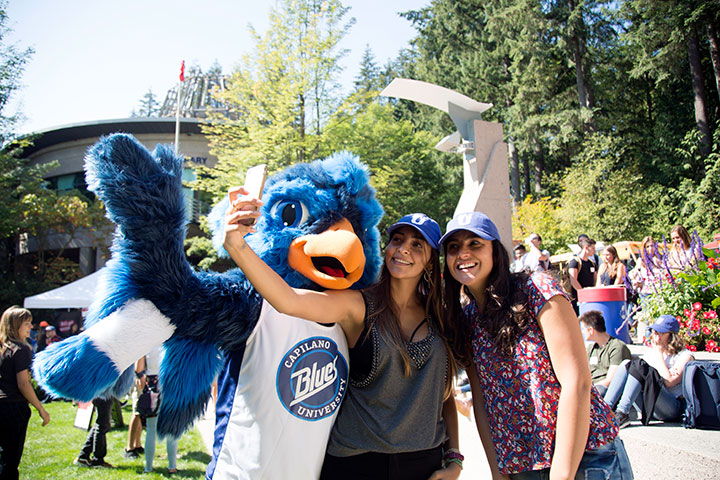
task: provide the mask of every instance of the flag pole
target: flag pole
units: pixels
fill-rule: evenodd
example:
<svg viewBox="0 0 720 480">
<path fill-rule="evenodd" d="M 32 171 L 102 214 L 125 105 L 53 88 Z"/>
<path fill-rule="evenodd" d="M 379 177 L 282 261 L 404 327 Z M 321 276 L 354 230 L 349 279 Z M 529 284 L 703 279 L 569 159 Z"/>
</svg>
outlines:
<svg viewBox="0 0 720 480">
<path fill-rule="evenodd" d="M 178 154 L 179 148 L 180 117 L 180 107 L 182 92 L 182 88 L 184 80 L 184 74 L 185 64 L 184 59 L 181 64 L 177 94 L 176 111 L 175 139 L 174 146 L 174 150 L 176 155 Z"/>
</svg>

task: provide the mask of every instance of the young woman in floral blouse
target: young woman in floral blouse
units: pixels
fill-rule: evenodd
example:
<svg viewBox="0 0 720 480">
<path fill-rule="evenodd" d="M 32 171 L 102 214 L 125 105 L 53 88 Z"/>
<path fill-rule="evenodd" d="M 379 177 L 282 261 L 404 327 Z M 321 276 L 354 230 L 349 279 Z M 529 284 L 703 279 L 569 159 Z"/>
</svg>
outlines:
<svg viewBox="0 0 720 480">
<path fill-rule="evenodd" d="M 576 473 L 590 470 L 605 470 L 608 479 L 633 479 L 629 462 L 613 414 L 592 386 L 585 350 L 577 318 L 570 303 L 556 282 L 546 274 L 510 274 L 508 255 L 500 240 L 497 228 L 487 216 L 478 212 L 459 214 L 450 222 L 441 243 L 445 250 L 445 291 L 450 319 L 454 319 L 456 330 L 451 338 L 456 357 L 467 370 L 472 390 L 476 423 L 494 478 L 543 478 L 560 479 L 575 478 Z M 465 308 L 461 307 L 461 289 L 469 301 Z"/>
</svg>

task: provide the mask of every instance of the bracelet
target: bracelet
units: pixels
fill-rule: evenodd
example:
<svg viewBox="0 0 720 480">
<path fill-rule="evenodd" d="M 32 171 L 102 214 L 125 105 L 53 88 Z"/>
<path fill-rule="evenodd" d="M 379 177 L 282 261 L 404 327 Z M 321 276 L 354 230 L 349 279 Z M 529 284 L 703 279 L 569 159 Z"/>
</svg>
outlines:
<svg viewBox="0 0 720 480">
<path fill-rule="evenodd" d="M 443 456 L 443 460 L 458 459 L 456 460 L 464 461 L 464 456 L 461 454 L 459 450 L 454 448 L 447 449 Z"/>
<path fill-rule="evenodd" d="M 443 468 L 447 468 L 448 467 L 450 463 L 454 463 L 458 465 L 461 470 L 463 469 L 463 461 L 457 458 L 448 458 L 444 463 Z"/>
</svg>

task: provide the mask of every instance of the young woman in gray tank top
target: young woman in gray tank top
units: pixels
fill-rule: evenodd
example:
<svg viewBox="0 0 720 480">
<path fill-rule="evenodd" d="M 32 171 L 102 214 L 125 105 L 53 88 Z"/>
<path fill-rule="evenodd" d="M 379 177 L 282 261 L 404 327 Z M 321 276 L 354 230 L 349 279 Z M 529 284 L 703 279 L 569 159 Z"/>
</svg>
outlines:
<svg viewBox="0 0 720 480">
<path fill-rule="evenodd" d="M 259 201 L 236 200 L 232 197 L 234 208 L 226 220 L 225 248 L 260 294 L 279 312 L 321 323 L 336 322 L 343 328 L 350 350 L 350 384 L 330 438 L 321 479 L 356 479 L 365 478 L 397 480 L 457 479 L 461 471 L 462 457 L 459 453 L 457 415 L 451 388 L 456 366 L 444 336 L 438 244 L 441 234 L 438 224 L 422 213 L 407 215 L 388 228 L 389 239 L 380 281 L 364 291 L 346 290 L 315 291 L 291 288 L 247 247 L 242 237 L 253 229 L 241 222 L 258 215 L 244 210 L 249 204 L 260 205 Z"/>
</svg>

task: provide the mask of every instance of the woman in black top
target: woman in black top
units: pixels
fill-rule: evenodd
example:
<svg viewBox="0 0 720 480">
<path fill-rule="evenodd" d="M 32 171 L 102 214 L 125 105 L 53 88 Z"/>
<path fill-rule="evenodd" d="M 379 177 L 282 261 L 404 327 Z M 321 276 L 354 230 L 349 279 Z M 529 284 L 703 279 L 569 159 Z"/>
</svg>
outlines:
<svg viewBox="0 0 720 480">
<path fill-rule="evenodd" d="M 42 417 L 44 426 L 50 422 L 50 416 L 38 399 L 31 385 L 29 371 L 32 359 L 32 353 L 30 347 L 26 342 L 32 327 L 32 317 L 30 311 L 13 305 L 2 314 L 0 325 L 0 446 L 1 450 L 0 459 L 0 479 L 17 479 L 19 475 L 18 468 L 22 454 L 28 423 L 31 413 L 28 402 L 32 403 Z"/>
</svg>

